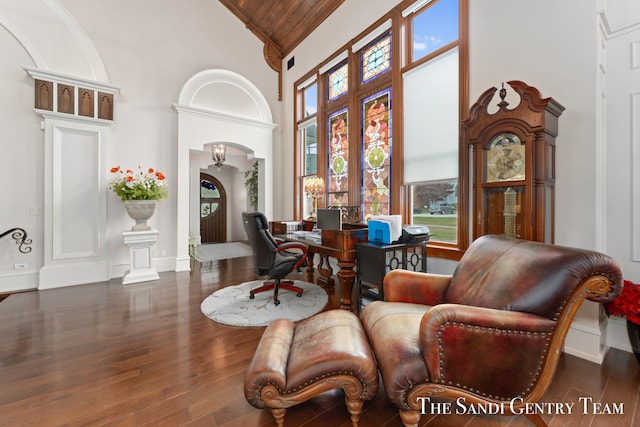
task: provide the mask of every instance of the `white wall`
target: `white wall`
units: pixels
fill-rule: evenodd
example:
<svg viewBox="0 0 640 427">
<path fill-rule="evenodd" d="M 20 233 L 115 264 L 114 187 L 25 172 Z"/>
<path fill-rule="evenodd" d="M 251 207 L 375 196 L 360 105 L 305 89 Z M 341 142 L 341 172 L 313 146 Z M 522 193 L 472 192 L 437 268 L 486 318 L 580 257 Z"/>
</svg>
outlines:
<svg viewBox="0 0 640 427">
<path fill-rule="evenodd" d="M 622 265 L 626 278 L 640 284 L 640 3 L 632 0 L 607 1 L 607 8 L 603 19 L 604 47 L 606 84 L 603 91 L 606 98 L 607 119 L 605 132 L 606 142 L 603 152 L 607 177 L 604 189 L 607 194 L 605 220 L 607 249 Z"/>
<path fill-rule="evenodd" d="M 42 214 L 38 212 L 44 205 L 43 178 L 44 156 L 43 141 L 44 137 L 40 125 L 41 118 L 33 112 L 34 87 L 32 78 L 25 73 L 21 65 L 35 65 L 28 54 L 4 28 L 0 27 L 0 50 L 4 58 L 0 63 L 0 81 L 7 82 L 5 94 L 0 100 L 0 115 L 3 125 L 0 135 L 0 180 L 3 184 L 0 192 L 2 207 L 0 211 L 0 233 L 14 227 L 23 227 L 33 241 L 32 250 L 29 254 L 21 254 L 15 242 L 7 236 L 0 240 L 0 274 L 7 279 L 0 281 L 0 291 L 19 288 L 37 288 L 37 277 L 33 275 L 43 264 L 44 246 L 42 239 L 44 224 Z M 14 271 L 13 268 L 16 263 L 27 263 L 27 269 Z"/>
<path fill-rule="evenodd" d="M 3 208 L 0 214 L 0 231 L 15 226 L 24 227 L 33 239 L 33 252 L 27 255 L 19 254 L 14 242 L 6 237 L 0 240 L 0 291 L 37 286 L 37 271 L 42 265 L 43 243 L 43 136 L 38 115 L 33 112 L 34 85 L 22 66 L 46 66 L 48 70 L 89 79 L 103 79 L 121 90 L 115 100 L 114 119 L 105 160 L 108 167 L 118 165 L 134 169 L 138 164 L 165 172 L 169 185 L 169 198 L 160 203 L 150 223 L 160 231 L 155 251 L 169 258 L 176 256 L 176 199 L 177 115 L 171 105 L 177 101 L 181 88 L 190 77 L 203 70 L 219 68 L 236 72 L 251 81 L 268 100 L 275 123 L 279 121 L 280 108 L 277 98 L 277 74 L 267 66 L 263 56 L 263 44 L 219 2 L 208 0 L 177 2 L 170 0 L 115 0 L 107 2 L 87 2 L 83 0 L 27 0 L 20 2 L 1 0 L 0 8 L 0 47 L 3 53 L 0 74 L 7 90 L 0 101 L 2 123 L 13 125 L 3 127 L 0 181 L 11 184 L 2 187 Z M 128 250 L 122 241 L 121 232 L 131 226 L 121 202 L 110 193 L 107 202 L 107 246 L 111 264 L 120 264 L 128 260 Z M 28 263 L 28 271 L 13 271 L 14 263 Z M 54 13 L 50 5 L 59 5 L 70 14 Z M 74 32 L 69 30 L 64 19 L 77 26 Z M 20 45 L 15 34 L 24 36 Z M 274 143 L 279 144 L 278 135 L 274 133 Z M 104 75 L 97 71 L 104 64 Z"/>
<path fill-rule="evenodd" d="M 602 17 L 602 31 L 601 56 L 605 65 L 602 70 L 604 84 L 602 88 L 603 103 L 606 114 L 605 127 L 603 131 L 605 143 L 602 148 L 603 164 L 607 178 L 604 184 L 605 203 L 606 209 L 603 216 L 607 251 L 621 264 L 626 279 L 640 284 L 640 2 L 633 0 L 606 0 Z M 630 351 L 625 324 L 621 318 L 609 318 L 606 331 L 607 344 Z"/>
<path fill-rule="evenodd" d="M 596 248 L 594 190 L 596 186 L 594 170 L 596 162 L 596 109 L 595 100 L 596 78 L 596 42 L 597 18 L 594 4 L 580 0 L 557 2 L 550 0 L 531 2 L 511 2 L 502 0 L 472 1 L 470 12 L 470 98 L 473 103 L 485 89 L 511 79 L 522 80 L 539 89 L 544 97 L 553 97 L 566 108 L 559 121 L 559 134 L 557 138 L 556 215 L 555 243 L 588 248 Z"/>
</svg>

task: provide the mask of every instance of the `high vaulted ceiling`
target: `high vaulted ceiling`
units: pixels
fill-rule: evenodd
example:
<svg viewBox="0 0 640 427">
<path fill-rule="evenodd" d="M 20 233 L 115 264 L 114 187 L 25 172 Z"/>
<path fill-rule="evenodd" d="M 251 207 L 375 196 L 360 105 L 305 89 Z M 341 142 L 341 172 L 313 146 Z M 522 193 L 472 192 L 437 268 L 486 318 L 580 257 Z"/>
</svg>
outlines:
<svg viewBox="0 0 640 427">
<path fill-rule="evenodd" d="M 224 5 L 236 16 L 261 40 L 265 43 L 264 55 L 269 66 L 280 74 L 282 70 L 282 60 L 287 55 L 336 9 L 346 0 L 219 0 Z"/>
</svg>

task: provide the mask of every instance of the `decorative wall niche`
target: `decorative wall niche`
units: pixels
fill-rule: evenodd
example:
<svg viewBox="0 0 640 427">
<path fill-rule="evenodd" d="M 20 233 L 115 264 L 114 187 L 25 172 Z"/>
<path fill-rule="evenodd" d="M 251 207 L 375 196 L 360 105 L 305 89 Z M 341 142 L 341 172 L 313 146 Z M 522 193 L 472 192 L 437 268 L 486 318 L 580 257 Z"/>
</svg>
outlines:
<svg viewBox="0 0 640 427">
<path fill-rule="evenodd" d="M 109 120 L 113 120 L 113 94 L 101 92 L 98 93 L 99 98 L 98 109 L 98 118 Z"/>
<path fill-rule="evenodd" d="M 118 92 L 115 87 L 102 83 L 28 67 L 24 67 L 26 72 L 34 78 L 35 104 L 36 110 L 53 112 L 88 119 L 95 119 L 113 121 L 114 113 L 114 95 Z"/>
<path fill-rule="evenodd" d="M 40 110 L 53 111 L 53 82 L 35 79 L 35 108 Z"/>
<path fill-rule="evenodd" d="M 58 107 L 57 111 L 63 113 L 70 114 L 74 114 L 74 93 L 75 91 L 73 86 L 58 83 L 57 87 L 58 97 L 57 96 L 58 104 L 57 102 Z"/>
<path fill-rule="evenodd" d="M 78 114 L 82 116 L 90 117 L 94 117 L 94 91 L 90 89 L 78 88 Z"/>
</svg>

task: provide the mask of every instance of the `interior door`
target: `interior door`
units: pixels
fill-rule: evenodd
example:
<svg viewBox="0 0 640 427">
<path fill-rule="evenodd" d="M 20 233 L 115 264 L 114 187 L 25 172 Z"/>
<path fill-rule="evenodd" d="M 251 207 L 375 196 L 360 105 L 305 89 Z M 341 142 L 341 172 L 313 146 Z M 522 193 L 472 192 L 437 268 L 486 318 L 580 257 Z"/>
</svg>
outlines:
<svg viewBox="0 0 640 427">
<path fill-rule="evenodd" d="M 223 243 L 227 241 L 226 236 L 226 192 L 220 182 L 214 177 L 205 173 L 200 173 L 200 234 L 202 243 Z"/>
</svg>

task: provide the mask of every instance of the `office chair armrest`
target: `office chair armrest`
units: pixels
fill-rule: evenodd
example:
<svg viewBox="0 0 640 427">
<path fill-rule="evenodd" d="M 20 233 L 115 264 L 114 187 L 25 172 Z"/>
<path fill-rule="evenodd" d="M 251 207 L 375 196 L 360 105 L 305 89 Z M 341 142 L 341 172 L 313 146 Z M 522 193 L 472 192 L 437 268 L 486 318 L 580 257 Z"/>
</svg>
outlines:
<svg viewBox="0 0 640 427">
<path fill-rule="evenodd" d="M 305 255 L 308 251 L 308 247 L 305 245 L 301 243 L 295 242 L 285 242 L 283 243 L 278 245 L 273 251 L 277 253 L 280 252 L 287 251 L 291 249 L 298 249 L 302 251 Z"/>
<path fill-rule="evenodd" d="M 278 245 L 273 251 L 277 253 L 289 251 L 291 249 L 297 249 L 303 252 L 301 257 L 296 263 L 293 268 L 295 270 L 299 269 L 300 267 L 304 266 L 307 261 L 308 253 L 308 247 L 302 243 L 296 242 L 285 242 L 285 243 Z"/>
</svg>

